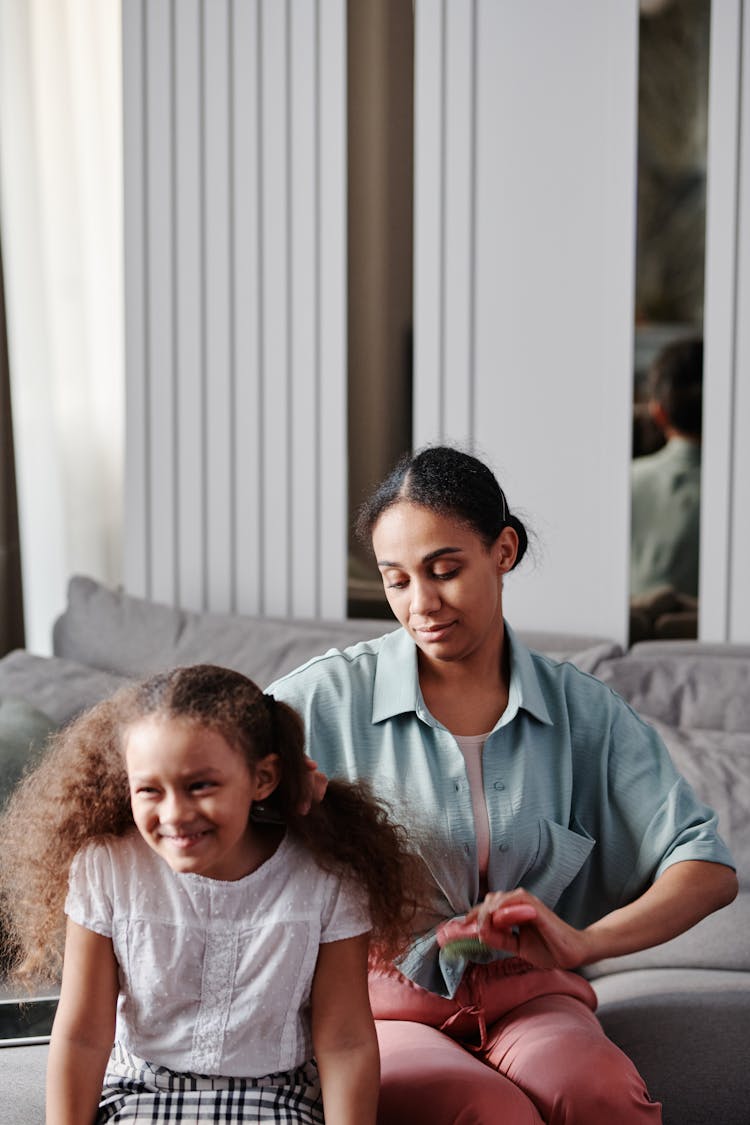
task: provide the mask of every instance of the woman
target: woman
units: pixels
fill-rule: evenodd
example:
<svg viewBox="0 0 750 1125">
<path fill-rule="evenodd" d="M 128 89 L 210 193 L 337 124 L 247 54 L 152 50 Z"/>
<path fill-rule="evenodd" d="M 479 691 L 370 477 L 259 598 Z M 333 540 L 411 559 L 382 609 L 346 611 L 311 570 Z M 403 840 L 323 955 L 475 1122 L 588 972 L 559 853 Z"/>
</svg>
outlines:
<svg viewBox="0 0 750 1125">
<path fill-rule="evenodd" d="M 678 775 L 656 733 L 606 686 L 575 669 L 527 650 L 503 619 L 503 580 L 525 553 L 527 536 L 490 470 L 474 457 L 453 448 L 431 447 L 403 460 L 361 509 L 359 533 L 370 537 L 389 603 L 403 629 L 341 652 L 331 651 L 281 679 L 269 690 L 301 711 L 314 755 L 328 774 L 370 778 L 394 809 L 430 871 L 432 891 L 419 934 L 395 970 L 371 975 L 371 998 L 381 1046 L 381 1120 L 392 1125 L 415 1123 L 594 1125 L 661 1121 L 661 1113 L 631 1062 L 605 1037 L 594 1014 L 595 994 L 583 977 L 569 970 L 666 941 L 733 899 L 738 885 L 729 853 L 716 832 L 716 819 Z M 492 952 L 456 957 L 438 947 L 436 932 L 443 923 L 467 916 Z M 522 903 L 530 920 L 518 926 L 503 924 L 503 912 Z"/>
</svg>

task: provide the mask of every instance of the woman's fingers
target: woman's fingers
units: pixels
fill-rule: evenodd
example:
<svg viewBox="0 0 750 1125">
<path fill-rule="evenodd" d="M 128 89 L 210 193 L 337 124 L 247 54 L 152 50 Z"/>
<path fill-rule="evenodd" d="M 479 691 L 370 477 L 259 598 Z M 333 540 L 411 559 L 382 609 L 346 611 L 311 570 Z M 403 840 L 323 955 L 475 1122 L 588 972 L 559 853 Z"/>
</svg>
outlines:
<svg viewBox="0 0 750 1125">
<path fill-rule="evenodd" d="M 324 798 L 328 783 L 328 777 L 322 772 L 318 770 L 317 763 L 313 760 L 306 757 L 305 762 L 308 772 L 305 776 L 303 782 L 304 786 L 298 808 L 300 814 L 305 815 L 309 812 L 312 805 L 320 803 Z"/>
<path fill-rule="evenodd" d="M 510 903 L 499 907 L 490 913 L 489 918 L 493 927 L 500 929 L 505 929 L 533 921 L 537 918 L 537 910 L 531 903 Z"/>
</svg>

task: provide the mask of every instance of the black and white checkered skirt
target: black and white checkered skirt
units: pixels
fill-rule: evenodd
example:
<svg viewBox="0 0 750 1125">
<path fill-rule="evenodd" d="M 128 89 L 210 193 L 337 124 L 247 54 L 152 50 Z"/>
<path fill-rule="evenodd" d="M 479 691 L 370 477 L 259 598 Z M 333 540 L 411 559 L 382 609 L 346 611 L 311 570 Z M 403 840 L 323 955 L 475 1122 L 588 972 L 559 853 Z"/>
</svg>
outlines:
<svg viewBox="0 0 750 1125">
<path fill-rule="evenodd" d="M 126 1122 L 130 1125 L 158 1125 L 164 1123 L 187 1125 L 227 1125 L 272 1122 L 288 1125 L 322 1125 L 324 1118 L 317 1067 L 313 1060 L 296 1069 L 257 1078 L 210 1077 L 172 1071 L 162 1066 L 154 1066 L 132 1055 L 116 1044 L 107 1067 L 102 1095 L 96 1120 L 97 1124 Z"/>
</svg>

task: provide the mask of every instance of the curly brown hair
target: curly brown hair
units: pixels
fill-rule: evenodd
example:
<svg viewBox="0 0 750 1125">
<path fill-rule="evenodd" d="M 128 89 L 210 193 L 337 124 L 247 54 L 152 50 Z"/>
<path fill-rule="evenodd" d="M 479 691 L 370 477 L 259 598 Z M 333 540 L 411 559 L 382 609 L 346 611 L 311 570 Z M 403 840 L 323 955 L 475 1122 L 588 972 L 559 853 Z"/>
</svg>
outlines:
<svg viewBox="0 0 750 1125">
<path fill-rule="evenodd" d="M 250 767 L 272 752 L 279 755 L 282 776 L 276 789 L 252 818 L 284 823 L 325 869 L 353 878 L 367 892 L 371 914 L 373 957 L 389 961 L 406 947 L 425 884 L 422 864 L 409 850 L 405 831 L 391 820 L 387 806 L 375 799 L 366 784 L 330 780 L 324 799 L 302 812 L 310 772 L 305 763 L 303 723 L 294 709 L 264 693 L 244 675 L 219 666 L 197 665 L 175 669 L 122 689 L 56 733 L 40 765 L 21 781 L 0 819 L 0 907 L 6 926 L 5 941 L 16 979 L 57 978 L 64 944 L 64 907 L 69 869 L 74 856 L 89 839 L 122 835 L 134 829 L 123 749 L 125 733 L 134 723 L 150 715 L 182 719 L 217 732 L 244 757 Z"/>
</svg>

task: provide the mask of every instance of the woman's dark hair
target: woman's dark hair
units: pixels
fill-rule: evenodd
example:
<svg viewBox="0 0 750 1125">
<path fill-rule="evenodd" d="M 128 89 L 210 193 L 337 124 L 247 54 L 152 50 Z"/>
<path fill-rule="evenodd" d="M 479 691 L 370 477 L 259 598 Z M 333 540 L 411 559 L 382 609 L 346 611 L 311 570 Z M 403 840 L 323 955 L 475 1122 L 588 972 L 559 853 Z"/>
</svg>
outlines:
<svg viewBox="0 0 750 1125">
<path fill-rule="evenodd" d="M 408 501 L 469 526 L 489 548 L 506 526 L 512 527 L 518 535 L 519 545 L 514 567 L 522 560 L 528 545 L 527 531 L 519 518 L 511 513 L 504 493 L 491 470 L 479 458 L 452 446 L 428 446 L 414 453 L 403 456 L 389 474 L 360 507 L 356 522 L 356 533 L 361 542 L 369 545 L 376 522 L 387 509 L 402 501 Z"/>
<path fill-rule="evenodd" d="M 151 715 L 184 720 L 219 733 L 252 767 L 271 752 L 279 755 L 280 782 L 258 813 L 258 829 L 263 832 L 262 819 L 284 823 L 325 869 L 353 878 L 369 897 L 374 954 L 390 960 L 405 948 L 426 881 L 421 862 L 410 852 L 404 830 L 390 821 L 387 808 L 373 797 L 365 784 L 330 780 L 324 799 L 305 813 L 301 812 L 309 771 L 305 763 L 303 723 L 293 708 L 265 694 L 243 674 L 210 664 L 179 668 L 126 688 L 84 713 L 55 735 L 41 764 L 23 779 L 0 818 L 0 851 L 7 859 L 0 868 L 0 906 L 6 926 L 5 939 L 19 978 L 55 977 L 61 963 L 68 873 L 75 853 L 91 839 L 122 835 L 134 829 L 123 749 L 126 732 L 135 723 Z"/>
<path fill-rule="evenodd" d="M 671 425 L 680 432 L 696 439 L 700 439 L 702 430 L 702 403 L 703 343 L 702 337 L 676 341 L 666 346 L 657 356 L 650 367 L 648 381 L 650 397 L 661 405 Z"/>
</svg>

